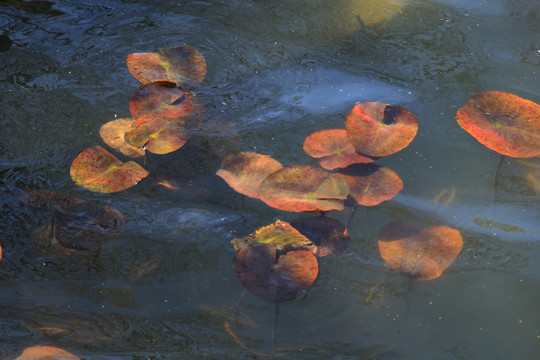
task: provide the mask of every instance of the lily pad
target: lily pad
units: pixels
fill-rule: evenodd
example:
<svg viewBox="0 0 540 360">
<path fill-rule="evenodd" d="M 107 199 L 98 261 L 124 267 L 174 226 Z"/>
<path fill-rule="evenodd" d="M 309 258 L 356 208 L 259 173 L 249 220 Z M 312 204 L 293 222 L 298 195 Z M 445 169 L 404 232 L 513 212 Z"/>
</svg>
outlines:
<svg viewBox="0 0 540 360">
<path fill-rule="evenodd" d="M 490 91 L 475 95 L 461 108 L 457 112 L 457 122 L 467 132 L 488 148 L 504 155 L 520 158 L 534 157 L 540 155 L 540 105 L 510 93 L 499 91 Z"/>
<path fill-rule="evenodd" d="M 132 116 L 135 121 L 131 127 L 136 127 L 145 122 L 151 119 L 168 118 L 180 118 L 189 115 L 193 109 L 192 95 L 174 86 L 174 84 L 166 82 L 155 82 L 142 87 L 134 93 L 130 100 L 129 106 Z"/>
<path fill-rule="evenodd" d="M 316 245 L 314 254 L 319 257 L 326 256 L 332 254 L 339 254 L 345 251 L 348 247 L 350 243 L 350 237 L 344 224 L 343 224 L 338 220 L 321 216 L 304 219 L 299 219 L 291 222 L 292 226 L 308 239 Z"/>
<path fill-rule="evenodd" d="M 326 172 L 319 168 L 308 165 L 299 165 L 294 166 L 285 167 L 269 175 L 264 179 L 259 188 L 259 198 L 271 206 L 278 209 L 292 212 L 342 210 L 344 201 L 350 192 L 346 183 L 340 176 Z"/>
<path fill-rule="evenodd" d="M 380 253 L 385 262 L 395 271 L 419 280 L 430 280 L 439 277 L 457 257 L 463 246 L 462 237 L 458 230 L 445 226 L 431 226 L 427 228 L 419 228 L 400 221 L 395 221 L 386 226 L 379 235 L 378 242 Z"/>
<path fill-rule="evenodd" d="M 124 134 L 132 129 L 133 118 L 121 118 L 105 123 L 100 129 L 100 135 L 104 142 L 110 147 L 119 151 L 123 154 L 129 157 L 136 158 L 145 155 L 145 151 L 139 147 L 134 146 L 125 141 Z"/>
<path fill-rule="evenodd" d="M 135 185 L 149 174 L 146 170 L 136 163 L 132 161 L 123 163 L 107 151 L 99 146 L 94 146 L 84 150 L 77 155 L 72 164 L 70 170 L 70 175 L 75 184 L 88 190 L 95 192 L 110 193 L 124 190 Z"/>
<path fill-rule="evenodd" d="M 400 177 L 394 171 L 387 167 L 384 167 L 373 164 L 357 164 L 341 170 L 336 174 L 343 178 L 349 187 L 350 194 L 356 203 L 355 205 L 373 206 L 392 198 L 400 192 L 403 188 L 403 183 Z"/>
<path fill-rule="evenodd" d="M 133 129 L 125 133 L 125 141 L 133 146 L 142 148 L 156 154 L 167 154 L 175 151 L 184 146 L 188 139 L 189 135 L 187 128 L 187 123 L 181 118 L 171 118 L 161 117 L 159 118 L 151 118 Z"/>
<path fill-rule="evenodd" d="M 235 250 L 239 250 L 248 244 L 263 243 L 270 244 L 276 247 L 276 250 L 282 251 L 288 248 L 303 248 L 315 250 L 313 243 L 290 224 L 281 220 L 277 220 L 275 223 L 258 229 L 256 232 L 244 237 L 235 239 L 230 242 L 235 246 Z"/>
<path fill-rule="evenodd" d="M 194 88 L 202 82 L 207 71 L 206 62 L 202 54 L 195 48 L 188 46 L 179 46 L 168 48 L 159 49 L 160 53 L 133 53 L 128 55 L 127 60 L 127 67 L 131 74 L 139 81 L 144 84 L 147 84 L 158 81 L 167 81 L 173 83 L 177 86 L 187 90 Z"/>
<path fill-rule="evenodd" d="M 26 348 L 20 356 L 14 360 L 74 360 L 79 360 L 78 357 L 62 349 L 50 346 L 31 346 L 33 347 Z"/>
<path fill-rule="evenodd" d="M 328 170 L 333 170 L 337 168 L 344 168 L 352 164 L 359 163 L 369 163 L 374 161 L 375 159 L 358 154 L 353 146 L 348 140 L 347 131 L 344 129 L 332 129 L 328 130 L 324 130 L 312 133 L 305 140 L 303 146 L 304 151 L 313 158 L 319 158 L 319 164 L 324 168 Z"/>
<path fill-rule="evenodd" d="M 264 300 L 271 302 L 278 302 L 291 300 L 303 294 L 314 282 L 318 275 L 318 262 L 313 253 L 307 250 L 294 250 L 278 255 L 275 245 L 263 243 L 257 243 L 242 247 L 236 254 L 233 264 L 236 275 L 241 284 L 251 293 Z"/>
<path fill-rule="evenodd" d="M 258 189 L 263 180 L 269 175 L 279 170 L 284 167 L 278 161 L 269 156 L 251 152 L 241 152 L 226 156 L 223 160 L 220 168 L 216 174 L 226 181 L 229 186 L 239 193 L 255 198 L 259 197 Z"/>
<path fill-rule="evenodd" d="M 412 113 L 403 107 L 390 105 L 377 102 L 363 102 L 355 105 L 347 117 L 346 122 L 346 129 L 349 140 L 358 153 L 370 156 L 378 157 L 390 155 L 403 149 L 413 140 L 416 135 L 418 128 L 418 123 Z"/>
</svg>

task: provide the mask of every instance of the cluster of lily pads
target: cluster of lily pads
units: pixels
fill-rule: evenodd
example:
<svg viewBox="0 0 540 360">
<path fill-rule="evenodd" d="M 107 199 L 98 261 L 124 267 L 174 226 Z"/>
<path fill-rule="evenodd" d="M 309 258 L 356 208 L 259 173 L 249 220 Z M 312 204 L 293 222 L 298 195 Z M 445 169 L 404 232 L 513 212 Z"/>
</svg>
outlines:
<svg viewBox="0 0 540 360">
<path fill-rule="evenodd" d="M 217 174 L 239 193 L 262 201 L 271 207 L 288 212 L 322 212 L 321 216 L 287 222 L 279 220 L 246 236 L 231 241 L 237 253 L 232 263 L 238 279 L 247 290 L 264 300 L 277 303 L 293 299 L 306 292 L 318 277 L 318 257 L 343 252 L 348 246 L 350 239 L 347 229 L 340 221 L 323 216 L 326 211 L 342 210 L 346 207 L 373 206 L 392 198 L 403 189 L 403 182 L 393 170 L 374 163 L 381 157 L 390 155 L 407 147 L 416 136 L 418 123 L 410 111 L 402 107 L 375 102 L 357 103 L 347 116 L 344 129 L 330 129 L 312 133 L 304 141 L 303 148 L 307 154 L 318 160 L 320 167 L 305 165 L 284 166 L 270 156 L 251 152 L 240 152 L 225 157 Z M 202 81 L 206 73 L 206 60 L 196 49 L 187 46 L 162 49 L 157 53 L 137 53 L 128 55 L 127 63 L 130 73 L 143 84 L 130 99 L 131 118 L 114 120 L 101 127 L 100 134 L 105 143 L 129 157 L 142 157 L 147 151 L 164 155 L 180 148 L 187 142 L 189 120 L 200 115 L 190 91 Z M 481 143 L 504 156 L 523 158 L 540 155 L 540 105 L 512 94 L 500 91 L 492 91 L 474 95 L 457 113 L 457 123 Z M 377 238 L 380 255 L 392 270 L 418 280 L 436 279 L 457 258 L 463 246 L 463 239 L 459 231 L 450 227 L 433 225 L 423 228 L 397 220 L 384 227 Z M 126 216 L 107 206 L 98 206 L 71 196 L 39 190 L 20 190 L 17 194 L 20 203 L 30 208 L 49 213 L 57 242 L 68 249 L 81 250 L 98 249 L 109 239 L 123 231 L 127 221 Z M 93 192 L 113 193 L 134 186 L 148 175 L 147 171 L 135 161 L 122 162 L 101 146 L 93 146 L 80 152 L 71 165 L 70 174 L 75 184 Z M 53 347 L 31 347 L 19 359 L 53 355 L 71 359 L 78 358 Z"/>
<path fill-rule="evenodd" d="M 407 147 L 417 134 L 418 124 L 414 116 L 406 108 L 375 102 L 357 103 L 346 118 L 345 129 L 334 129 L 315 132 L 306 138 L 303 145 L 305 152 L 318 160 L 322 169 L 308 165 L 283 166 L 270 156 L 249 152 L 233 153 L 224 159 L 217 174 L 239 193 L 258 199 L 275 208 L 292 212 L 341 210 L 346 206 L 373 206 L 390 199 L 402 190 L 403 184 L 398 175 L 390 169 L 373 164 L 379 157 L 390 155 Z M 258 297 L 270 301 L 289 300 L 305 292 L 316 279 L 318 270 L 315 255 L 322 238 L 333 239 L 330 243 L 348 244 L 347 229 L 337 219 L 330 225 L 324 216 L 300 221 L 293 225 L 279 220 L 274 224 L 262 228 L 247 237 L 232 240 L 237 252 L 234 262 L 234 269 L 241 284 Z M 502 155 L 517 157 L 531 157 L 540 155 L 540 106 L 510 93 L 493 91 L 475 95 L 457 113 L 458 124 L 483 144 Z M 400 221 L 394 221 L 382 229 L 378 237 L 378 245 L 381 257 L 393 270 L 419 280 L 436 279 L 457 258 L 463 246 L 463 240 L 459 231 L 450 227 L 433 225 L 423 228 Z"/>
<path fill-rule="evenodd" d="M 187 142 L 189 136 L 188 123 L 194 116 L 199 115 L 199 111 L 194 111 L 195 106 L 193 96 L 190 92 L 203 80 L 206 73 L 206 61 L 199 51 L 188 45 L 161 49 L 159 53 L 134 53 L 127 56 L 127 65 L 130 73 L 143 84 L 131 97 L 129 105 L 132 118 L 124 118 L 111 121 L 103 125 L 100 130 L 100 135 L 107 145 L 129 157 L 142 157 L 146 151 L 157 154 L 166 154 L 178 150 Z M 128 161 L 124 163 L 100 146 L 94 146 L 81 151 L 71 165 L 70 176 L 77 185 L 94 192 L 110 193 L 127 189 L 135 185 L 149 174 L 143 167 L 134 161 Z"/>
</svg>

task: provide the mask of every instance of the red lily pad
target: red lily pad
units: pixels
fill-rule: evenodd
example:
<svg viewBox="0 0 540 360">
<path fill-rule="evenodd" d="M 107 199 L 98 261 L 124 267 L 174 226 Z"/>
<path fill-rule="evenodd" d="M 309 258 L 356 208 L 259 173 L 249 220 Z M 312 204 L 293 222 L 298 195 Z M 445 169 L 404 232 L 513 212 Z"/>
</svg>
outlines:
<svg viewBox="0 0 540 360">
<path fill-rule="evenodd" d="M 412 113 L 403 107 L 390 105 L 377 102 L 363 102 L 355 105 L 347 117 L 346 124 L 346 129 L 349 140 L 359 154 L 378 157 L 390 155 L 405 148 L 415 138 L 418 128 L 418 123 Z"/>
<path fill-rule="evenodd" d="M 26 348 L 20 356 L 14 360 L 79 360 L 78 357 L 62 349 L 50 346 L 31 346 L 33 347 Z"/>
<path fill-rule="evenodd" d="M 152 118 L 146 121 L 142 122 L 135 128 L 125 133 L 125 141 L 133 146 L 142 148 L 156 154 L 167 154 L 177 150 L 186 144 L 189 136 L 187 128 L 187 123 L 181 118 L 171 118 L 161 117 L 159 118 Z"/>
<path fill-rule="evenodd" d="M 145 155 L 145 151 L 139 147 L 134 146 L 125 141 L 124 134 L 132 129 L 133 118 L 121 118 L 105 123 L 100 129 L 100 135 L 104 142 L 110 147 L 119 151 L 126 156 L 136 158 Z"/>
<path fill-rule="evenodd" d="M 107 151 L 99 146 L 94 146 L 84 150 L 77 155 L 72 164 L 70 170 L 70 175 L 75 184 L 88 190 L 95 192 L 109 193 L 124 190 L 135 185 L 149 174 L 146 170 L 136 163 L 132 161 L 123 163 Z"/>
<path fill-rule="evenodd" d="M 189 46 L 179 46 L 168 48 L 159 49 L 160 53 L 133 53 L 128 55 L 127 60 L 127 67 L 131 74 L 139 81 L 144 84 L 147 84 L 158 81 L 166 81 L 177 84 L 177 86 L 187 90 L 192 89 L 202 82 L 207 71 L 206 62 L 202 54 L 194 48 Z"/>
<path fill-rule="evenodd" d="M 490 91 L 475 95 L 461 108 L 457 112 L 457 122 L 467 132 L 488 148 L 504 155 L 519 158 L 533 157 L 540 155 L 540 105 L 510 93 L 499 91 Z"/>
<path fill-rule="evenodd" d="M 332 254 L 339 254 L 345 251 L 348 247 L 350 243 L 350 237 L 346 228 L 345 225 L 338 220 L 321 216 L 304 219 L 299 219 L 291 222 L 292 226 L 308 239 L 316 245 L 316 251 L 314 254 L 319 257 L 326 256 Z"/>
<path fill-rule="evenodd" d="M 276 302 L 291 300 L 303 294 L 314 282 L 318 275 L 318 262 L 313 253 L 307 250 L 294 250 L 281 254 L 277 253 L 275 246 L 264 243 L 257 243 L 242 247 L 236 254 L 233 264 L 236 275 L 241 284 L 250 292 L 265 301 Z"/>
<path fill-rule="evenodd" d="M 259 198 L 269 205 L 278 209 L 292 212 L 342 210 L 344 201 L 348 197 L 349 190 L 345 181 L 337 175 L 326 172 L 320 168 L 308 165 L 293 166 L 285 167 L 269 175 L 264 179 L 259 188 Z"/>
<path fill-rule="evenodd" d="M 220 168 L 216 174 L 228 183 L 227 184 L 239 193 L 255 198 L 259 198 L 258 189 L 263 180 L 269 175 L 279 170 L 283 167 L 278 161 L 269 156 L 251 152 L 241 152 L 226 156 L 223 160 Z"/>
<path fill-rule="evenodd" d="M 235 250 L 239 250 L 245 246 L 250 244 L 261 243 L 270 244 L 275 246 L 276 250 L 281 251 L 290 248 L 299 248 L 312 249 L 313 253 L 315 251 L 313 243 L 290 224 L 281 220 L 277 220 L 275 223 L 258 229 L 256 232 L 242 238 L 238 238 L 231 241 L 235 248 Z"/>
<path fill-rule="evenodd" d="M 338 168 L 344 168 L 352 164 L 359 163 L 369 163 L 374 161 L 374 159 L 358 154 L 353 146 L 348 140 L 347 131 L 344 129 L 331 129 L 314 132 L 305 139 L 303 146 L 304 151 L 310 156 L 314 158 L 319 158 L 319 163 L 324 169 L 331 170 Z"/>
<path fill-rule="evenodd" d="M 350 193 L 356 204 L 354 205 L 373 206 L 392 198 L 400 192 L 403 188 L 403 183 L 400 177 L 394 171 L 389 168 L 380 166 L 373 164 L 357 164 L 341 170 L 336 174 L 343 178 L 349 187 Z"/>
<path fill-rule="evenodd" d="M 191 94 L 184 91 L 174 86 L 174 84 L 166 82 L 156 82 L 144 86 L 137 90 L 131 98 L 129 106 L 132 116 L 135 121 L 131 127 L 136 127 L 147 120 L 155 118 L 180 118 L 189 115 L 193 109 L 193 103 Z"/>
<path fill-rule="evenodd" d="M 419 228 L 400 221 L 395 221 L 386 226 L 379 235 L 378 242 L 380 253 L 385 262 L 395 271 L 420 280 L 430 280 L 439 277 L 457 257 L 463 246 L 462 237 L 458 230 L 445 226 L 431 226 L 427 228 Z"/>
</svg>

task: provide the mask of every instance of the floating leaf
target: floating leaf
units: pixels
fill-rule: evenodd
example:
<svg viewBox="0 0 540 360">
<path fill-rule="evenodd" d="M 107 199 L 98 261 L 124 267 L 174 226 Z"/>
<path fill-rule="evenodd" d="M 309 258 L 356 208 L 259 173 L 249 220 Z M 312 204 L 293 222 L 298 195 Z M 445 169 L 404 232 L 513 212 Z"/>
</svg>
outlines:
<svg viewBox="0 0 540 360">
<path fill-rule="evenodd" d="M 510 93 L 499 91 L 490 91 L 475 95 L 461 108 L 457 112 L 457 122 L 461 127 L 485 146 L 501 154 L 519 158 L 526 158 L 540 155 L 540 105 Z"/>
<path fill-rule="evenodd" d="M 291 222 L 291 225 L 299 231 L 303 235 L 316 245 L 316 250 L 315 255 L 320 257 L 332 254 L 339 254 L 343 252 L 348 248 L 350 241 L 350 237 L 346 228 L 340 221 L 322 216 L 305 219 L 299 219 Z"/>
<path fill-rule="evenodd" d="M 263 243 L 257 243 L 242 247 L 236 254 L 233 265 L 237 277 L 241 284 L 252 293 L 262 299 L 271 302 L 277 302 L 291 300 L 304 293 L 311 286 L 318 276 L 318 262 L 313 253 L 307 250 L 294 250 L 278 256 L 274 245 Z"/>
<path fill-rule="evenodd" d="M 134 120 L 132 127 L 136 127 L 150 119 L 169 118 L 180 118 L 189 115 L 193 110 L 193 106 L 192 95 L 174 86 L 174 84 L 166 82 L 156 82 L 144 86 L 137 90 L 130 99 L 130 111 Z"/>
<path fill-rule="evenodd" d="M 189 46 L 180 46 L 160 49 L 160 53 L 133 53 L 128 55 L 127 60 L 128 69 L 133 76 L 143 84 L 147 84 L 158 81 L 166 81 L 177 84 L 177 86 L 187 90 L 192 89 L 202 82 L 206 73 L 206 62 L 202 54 L 194 48 Z"/>
<path fill-rule="evenodd" d="M 71 177 L 75 184 L 93 192 L 99 192 L 108 193 L 121 191 L 133 186 L 148 175 L 148 172 L 135 162 L 131 161 L 123 163 L 101 147 L 99 146 L 94 146 L 81 151 L 74 160 L 71 166 L 70 173 Z"/>
<path fill-rule="evenodd" d="M 269 156 L 251 152 L 241 152 L 226 156 L 223 160 L 220 169 L 217 171 L 217 175 L 224 179 L 230 187 L 242 194 L 255 198 L 259 198 L 258 189 L 263 180 L 269 175 L 281 169 L 283 165 Z"/>
<path fill-rule="evenodd" d="M 238 238 L 231 241 L 234 246 L 235 250 L 239 250 L 247 245 L 257 243 L 263 243 L 270 244 L 276 247 L 276 250 L 281 251 L 287 248 L 312 248 L 314 244 L 292 226 L 288 223 L 280 220 L 278 220 L 273 224 L 257 229 L 256 232 L 242 238 Z"/>
<path fill-rule="evenodd" d="M 392 198 L 400 192 L 403 188 L 403 183 L 400 177 L 394 171 L 389 168 L 380 166 L 373 164 L 357 164 L 341 170 L 337 174 L 345 180 L 350 190 L 350 195 L 355 199 L 356 205 L 373 206 Z"/>
<path fill-rule="evenodd" d="M 119 151 L 126 156 L 136 158 L 145 155 L 145 151 L 139 147 L 134 146 L 125 141 L 124 134 L 132 129 L 133 118 L 121 118 L 105 123 L 100 129 L 100 135 L 104 142 L 110 147 Z"/>
<path fill-rule="evenodd" d="M 78 357 L 64 350 L 55 347 L 49 346 L 31 346 L 33 347 L 26 348 L 20 356 L 14 360 L 79 360 Z"/>
<path fill-rule="evenodd" d="M 319 163 L 324 169 L 331 170 L 338 168 L 344 168 L 352 164 L 359 163 L 369 163 L 375 160 L 358 154 L 355 149 L 349 141 L 347 135 L 346 129 L 331 129 L 314 132 L 305 139 L 303 146 L 305 152 L 312 157 L 319 158 Z"/>
<path fill-rule="evenodd" d="M 400 221 L 394 221 L 385 227 L 379 235 L 378 242 L 380 254 L 386 263 L 395 271 L 420 280 L 430 280 L 439 277 L 442 273 L 455 259 L 462 249 L 463 241 L 460 233 L 455 229 L 445 226 L 432 226 L 424 229 L 413 226 Z"/>
<path fill-rule="evenodd" d="M 330 174 L 319 168 L 307 165 L 292 166 L 285 167 L 271 174 L 264 179 L 259 188 L 259 198 L 269 205 L 281 210 L 296 212 L 307 211 L 318 211 L 343 210 L 343 203 L 349 192 L 346 182 L 339 175 Z"/>
<path fill-rule="evenodd" d="M 181 118 L 171 118 L 161 117 L 159 118 L 152 118 L 142 123 L 134 129 L 125 133 L 125 138 L 126 142 L 134 146 L 143 148 L 153 153 L 160 154 L 167 154 L 177 150 L 187 143 L 188 138 L 187 123 Z"/>
<path fill-rule="evenodd" d="M 378 157 L 392 154 L 406 147 L 415 138 L 418 128 L 418 124 L 412 113 L 403 107 L 389 105 L 378 102 L 363 102 L 365 103 L 356 104 L 348 115 L 346 122 L 346 129 L 349 140 L 357 151 L 361 154 Z"/>
<path fill-rule="evenodd" d="M 403 6 L 407 4 L 410 0 L 352 0 L 348 6 L 348 11 L 356 16 L 358 16 L 362 22 L 364 26 L 371 26 L 390 19 L 396 15 L 399 14 Z"/>
</svg>

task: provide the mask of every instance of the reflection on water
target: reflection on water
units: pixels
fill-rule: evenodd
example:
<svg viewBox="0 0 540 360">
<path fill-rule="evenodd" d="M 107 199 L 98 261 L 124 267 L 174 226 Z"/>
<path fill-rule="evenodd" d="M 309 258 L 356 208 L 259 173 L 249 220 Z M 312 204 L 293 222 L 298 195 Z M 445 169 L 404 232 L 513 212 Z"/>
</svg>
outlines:
<svg viewBox="0 0 540 360">
<path fill-rule="evenodd" d="M 75 1 L 53 2 L 4 1 L 0 5 L 0 155 L 1 226 L 3 258 L 0 263 L 0 358 L 13 359 L 29 346 L 50 344 L 82 357 L 95 359 L 244 358 L 272 352 L 275 306 L 244 292 L 232 269 L 234 250 L 230 242 L 280 218 L 287 222 L 296 215 L 273 210 L 260 201 L 238 195 L 216 176 L 222 157 L 235 151 L 253 151 L 273 156 L 285 165 L 309 162 L 301 147 L 306 136 L 320 129 L 343 128 L 346 115 L 357 101 L 379 101 L 407 107 L 419 121 L 419 133 L 408 148 L 379 161 L 399 173 L 405 189 L 394 199 L 373 207 L 358 209 L 349 228 L 351 243 L 346 253 L 320 259 L 318 280 L 302 298 L 280 305 L 276 336 L 277 348 L 290 350 L 283 358 L 426 359 L 532 359 L 540 356 L 540 318 L 536 296 L 540 289 L 540 219 L 536 159 L 521 160 L 505 158 L 495 179 L 498 157 L 458 127 L 454 114 L 473 94 L 490 90 L 507 91 L 539 103 L 538 66 L 540 62 L 540 7 L 536 0 L 457 1 L 435 0 L 385 1 L 386 22 L 363 21 L 370 10 L 362 1 L 189 1 L 185 2 Z M 171 154 L 146 158 L 150 177 L 133 188 L 113 195 L 94 194 L 73 185 L 68 170 L 77 153 L 89 146 L 103 145 L 98 131 L 106 121 L 129 116 L 129 99 L 140 84 L 127 72 L 126 55 L 189 43 L 207 59 L 208 75 L 195 93 L 205 111 L 205 122 L 198 124 L 186 146 Z M 98 251 L 65 253 L 40 241 L 41 214 L 33 215 L 5 196 L 17 189 L 41 189 L 70 195 L 120 211 L 128 218 L 126 229 Z M 460 229 L 465 244 L 460 256 L 437 280 L 416 283 L 387 269 L 378 252 L 376 239 L 381 229 L 393 220 L 409 220 L 420 225 L 443 224 Z M 433 203 L 437 193 L 455 187 L 454 201 Z M 347 224 L 351 209 L 326 215 Z M 231 331 L 248 349 L 241 346 Z"/>
</svg>

